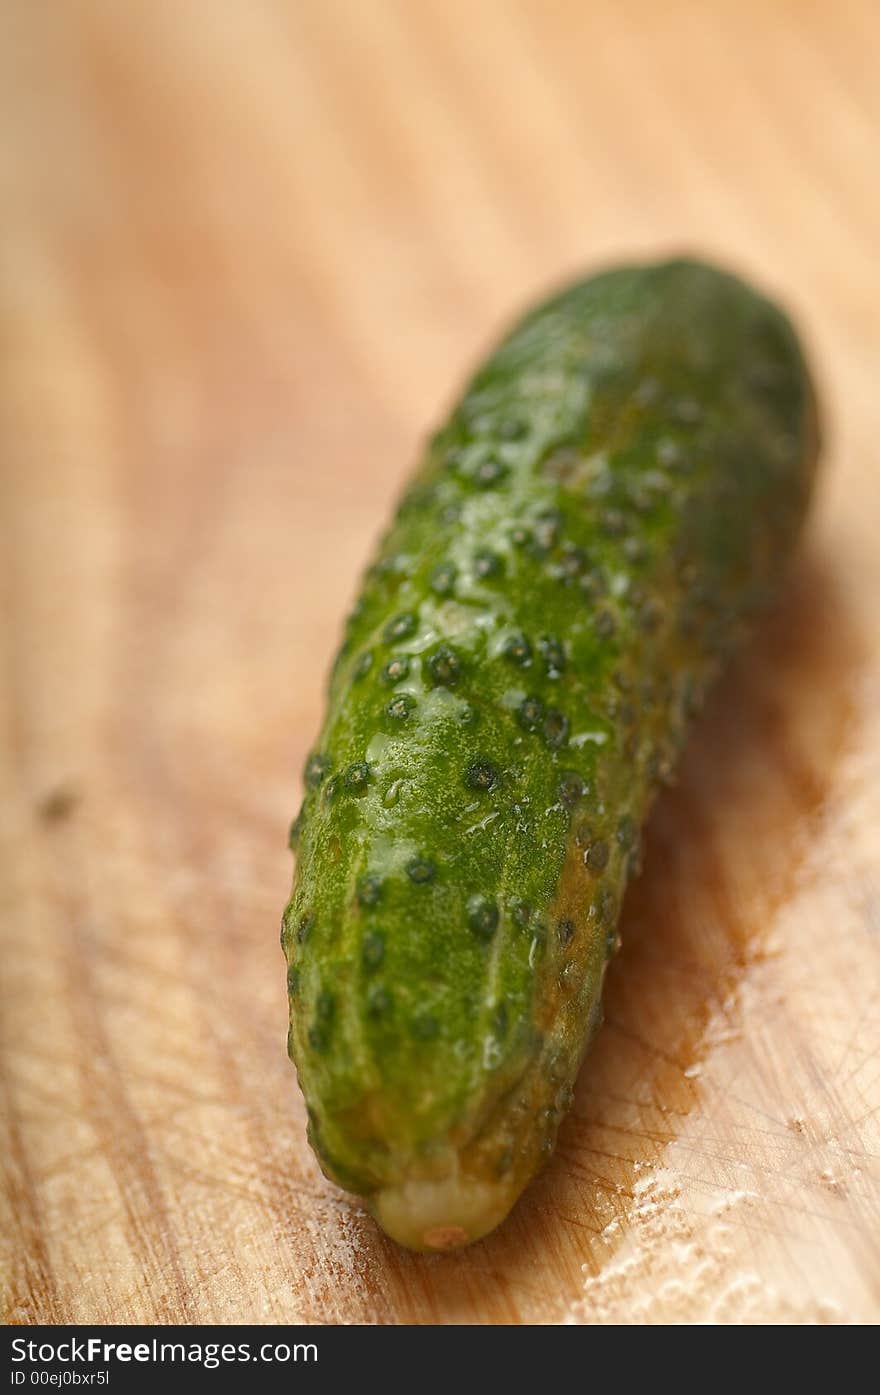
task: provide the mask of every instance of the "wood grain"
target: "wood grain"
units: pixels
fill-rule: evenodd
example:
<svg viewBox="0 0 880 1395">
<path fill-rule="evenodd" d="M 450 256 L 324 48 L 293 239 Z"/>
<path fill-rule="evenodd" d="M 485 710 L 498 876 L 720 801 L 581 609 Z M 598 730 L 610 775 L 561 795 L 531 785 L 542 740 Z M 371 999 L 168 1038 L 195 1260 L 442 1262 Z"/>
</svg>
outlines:
<svg viewBox="0 0 880 1395">
<path fill-rule="evenodd" d="M 0 22 L 2 605 L 2 843 L 5 1312 L 12 1321 L 305 1321 L 331 1322 L 872 1321 L 880 1315 L 880 687 L 877 421 L 880 88 L 877 83 L 878 7 L 864 3 L 566 3 L 556 0 L 264 0 L 7 1 Z M 284 841 L 341 617 L 398 486 L 469 365 L 526 299 L 591 263 L 683 245 L 731 262 L 787 299 L 812 345 L 828 405 L 825 473 L 809 539 L 787 596 L 713 703 L 651 828 L 644 874 L 629 898 L 606 1014 L 555 1159 L 497 1235 L 458 1257 L 419 1260 L 385 1242 L 357 1206 L 322 1178 L 305 1144 L 303 1110 L 284 1050 L 284 976 L 276 931 L 291 872 Z"/>
</svg>

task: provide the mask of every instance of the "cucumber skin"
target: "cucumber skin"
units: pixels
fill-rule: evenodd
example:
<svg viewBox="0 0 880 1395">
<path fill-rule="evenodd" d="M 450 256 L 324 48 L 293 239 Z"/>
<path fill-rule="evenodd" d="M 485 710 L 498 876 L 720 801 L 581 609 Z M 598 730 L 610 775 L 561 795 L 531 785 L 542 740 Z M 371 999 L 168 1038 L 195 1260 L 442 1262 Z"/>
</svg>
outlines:
<svg viewBox="0 0 880 1395">
<path fill-rule="evenodd" d="M 773 595 L 797 537 L 809 498 L 819 444 L 814 392 L 795 334 L 781 311 L 736 279 L 701 263 L 680 261 L 610 270 L 561 292 L 528 314 L 479 370 L 446 425 L 435 435 L 368 572 L 332 672 L 327 717 L 306 771 L 306 798 L 290 833 L 298 864 L 282 927 L 290 1000 L 289 1048 L 309 1110 L 309 1135 L 326 1175 L 364 1197 L 388 1232 L 411 1248 L 445 1248 L 475 1239 L 499 1222 L 552 1149 L 589 1038 L 600 1019 L 600 994 L 626 881 L 637 866 L 639 832 L 656 788 L 670 779 L 688 722 L 754 612 Z"/>
</svg>

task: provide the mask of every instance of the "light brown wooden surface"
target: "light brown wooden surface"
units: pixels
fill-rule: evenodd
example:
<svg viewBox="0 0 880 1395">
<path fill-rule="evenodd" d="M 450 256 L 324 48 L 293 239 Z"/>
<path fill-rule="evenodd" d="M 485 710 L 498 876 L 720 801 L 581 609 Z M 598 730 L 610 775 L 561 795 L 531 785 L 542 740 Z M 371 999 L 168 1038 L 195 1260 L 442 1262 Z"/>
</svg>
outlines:
<svg viewBox="0 0 880 1395">
<path fill-rule="evenodd" d="M 878 370 L 878 7 L 865 3 L 503 3 L 499 0 L 127 0 L 8 0 L 0 21 L 2 604 L 2 872 L 7 1312 L 12 1321 L 866 1321 L 880 1317 L 880 738 Z M 497 1235 L 460 1256 L 424 1260 L 401 1253 L 319 1171 L 304 1142 L 304 1112 L 285 1053 L 285 980 L 276 932 L 291 873 L 284 837 L 322 701 L 323 676 L 360 569 L 423 438 L 480 352 L 530 296 L 596 261 L 686 246 L 728 260 L 787 299 L 810 341 L 826 397 L 828 450 L 812 529 L 787 597 L 711 705 L 687 755 L 681 786 L 656 809 L 643 876 L 629 897 L 602 1030 L 553 1161 Z"/>
</svg>

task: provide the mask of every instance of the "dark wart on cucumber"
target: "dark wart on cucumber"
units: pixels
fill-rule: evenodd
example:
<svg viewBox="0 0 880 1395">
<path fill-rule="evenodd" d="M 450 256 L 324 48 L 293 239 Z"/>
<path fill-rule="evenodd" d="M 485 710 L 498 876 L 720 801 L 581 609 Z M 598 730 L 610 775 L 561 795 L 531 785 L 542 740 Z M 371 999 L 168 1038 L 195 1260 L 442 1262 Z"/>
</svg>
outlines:
<svg viewBox="0 0 880 1395">
<path fill-rule="evenodd" d="M 367 574 L 333 670 L 325 722 L 305 770 L 305 799 L 291 832 L 297 871 L 282 927 L 290 1000 L 289 1048 L 309 1110 L 309 1137 L 327 1175 L 363 1198 L 387 1234 L 413 1249 L 444 1250 L 476 1240 L 500 1223 L 551 1151 L 586 1047 L 601 1018 L 600 997 L 627 880 L 638 866 L 640 830 L 656 789 L 672 778 L 688 724 L 754 612 L 774 595 L 801 527 L 819 450 L 815 397 L 797 338 L 781 310 L 739 280 L 694 260 L 613 269 L 562 291 L 527 314 L 478 371 L 448 421 L 433 438 Z"/>
</svg>

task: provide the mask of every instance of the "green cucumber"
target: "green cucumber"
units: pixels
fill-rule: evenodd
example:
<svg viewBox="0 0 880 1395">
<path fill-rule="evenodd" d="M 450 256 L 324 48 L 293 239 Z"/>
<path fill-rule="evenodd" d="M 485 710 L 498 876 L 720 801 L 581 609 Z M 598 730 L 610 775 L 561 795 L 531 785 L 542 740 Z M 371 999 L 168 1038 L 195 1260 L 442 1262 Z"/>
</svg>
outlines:
<svg viewBox="0 0 880 1395">
<path fill-rule="evenodd" d="M 297 871 L 282 927 L 290 1000 L 289 1046 L 308 1107 L 310 1140 L 327 1175 L 362 1196 L 388 1235 L 412 1249 L 445 1249 L 472 1241 L 498 1225 L 552 1149 L 587 1044 L 601 1017 L 600 994 L 627 880 L 638 865 L 640 830 L 655 791 L 672 777 L 687 725 L 754 612 L 774 595 L 808 504 L 818 447 L 816 400 L 795 333 L 779 309 L 733 276 L 691 260 L 612 269 L 569 288 L 529 312 L 481 367 L 444 427 L 434 437 L 366 576 L 332 673 L 326 719 L 305 771 L 306 798 L 291 831 Z"/>
</svg>

